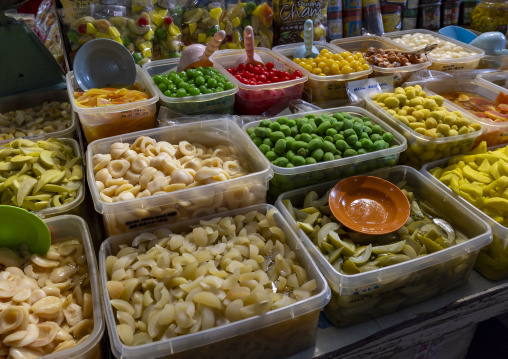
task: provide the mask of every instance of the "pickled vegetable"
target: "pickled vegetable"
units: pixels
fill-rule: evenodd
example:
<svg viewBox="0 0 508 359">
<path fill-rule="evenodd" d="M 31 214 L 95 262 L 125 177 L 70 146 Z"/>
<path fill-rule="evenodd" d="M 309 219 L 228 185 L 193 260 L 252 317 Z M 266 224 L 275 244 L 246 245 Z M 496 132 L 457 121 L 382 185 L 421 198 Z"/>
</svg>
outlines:
<svg viewBox="0 0 508 359">
<path fill-rule="evenodd" d="M 508 2 L 501 0 L 483 0 L 477 5 L 473 11 L 471 27 L 472 29 L 480 32 L 499 31 L 505 34 L 507 30 L 508 22 Z"/>
</svg>

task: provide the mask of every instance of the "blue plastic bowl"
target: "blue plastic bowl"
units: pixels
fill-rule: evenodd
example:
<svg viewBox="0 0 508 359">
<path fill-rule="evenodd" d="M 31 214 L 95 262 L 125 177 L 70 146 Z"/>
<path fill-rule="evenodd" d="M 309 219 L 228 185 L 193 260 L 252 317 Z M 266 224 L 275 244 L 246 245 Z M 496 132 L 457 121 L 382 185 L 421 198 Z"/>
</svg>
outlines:
<svg viewBox="0 0 508 359">
<path fill-rule="evenodd" d="M 107 39 L 95 39 L 84 44 L 78 51 L 75 57 L 73 65 L 74 76 L 81 89 L 85 91 L 92 88 L 97 88 L 127 86 L 134 84 L 136 77 L 136 71 L 135 62 L 131 54 L 124 46 L 113 40 Z"/>
<path fill-rule="evenodd" d="M 450 25 L 439 30 L 438 32 L 443 35 L 453 38 L 457 40 L 465 43 L 468 44 L 472 41 L 478 36 L 468 30 L 458 26 Z"/>
</svg>

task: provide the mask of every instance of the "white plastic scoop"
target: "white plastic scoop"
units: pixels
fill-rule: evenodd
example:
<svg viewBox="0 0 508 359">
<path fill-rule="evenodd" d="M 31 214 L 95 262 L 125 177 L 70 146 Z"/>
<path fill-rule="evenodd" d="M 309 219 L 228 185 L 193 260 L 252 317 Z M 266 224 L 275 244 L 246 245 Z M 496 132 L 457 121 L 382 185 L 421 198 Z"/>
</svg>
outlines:
<svg viewBox="0 0 508 359">
<path fill-rule="evenodd" d="M 219 47 L 226 35 L 225 30 L 220 30 L 213 36 L 206 46 L 199 44 L 194 44 L 187 47 L 185 49 L 182 53 L 177 70 L 179 72 L 186 70 L 190 68 L 205 67 L 209 66 L 212 67 L 213 65 L 209 58 Z"/>
<path fill-rule="evenodd" d="M 244 32 L 244 40 L 245 54 L 239 56 L 236 65 L 243 63 L 247 64 L 248 63 L 255 65 L 259 64 L 263 64 L 262 60 L 259 55 L 255 53 L 254 48 L 254 36 L 252 27 L 250 25 L 245 27 Z"/>
<path fill-rule="evenodd" d="M 317 48 L 313 45 L 313 21 L 309 19 L 304 22 L 304 44 L 297 48 L 294 53 L 293 58 L 314 58 L 318 56 L 319 52 Z"/>
</svg>

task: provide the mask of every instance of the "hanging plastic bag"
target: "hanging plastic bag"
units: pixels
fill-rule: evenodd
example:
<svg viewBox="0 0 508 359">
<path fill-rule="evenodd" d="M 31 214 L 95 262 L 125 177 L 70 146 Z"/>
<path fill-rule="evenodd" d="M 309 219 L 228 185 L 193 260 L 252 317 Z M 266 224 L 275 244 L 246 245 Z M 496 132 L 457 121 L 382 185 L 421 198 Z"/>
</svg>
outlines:
<svg viewBox="0 0 508 359">
<path fill-rule="evenodd" d="M 383 35 L 384 33 L 383 20 L 381 14 L 381 8 L 379 0 L 362 0 L 362 35 Z"/>
</svg>

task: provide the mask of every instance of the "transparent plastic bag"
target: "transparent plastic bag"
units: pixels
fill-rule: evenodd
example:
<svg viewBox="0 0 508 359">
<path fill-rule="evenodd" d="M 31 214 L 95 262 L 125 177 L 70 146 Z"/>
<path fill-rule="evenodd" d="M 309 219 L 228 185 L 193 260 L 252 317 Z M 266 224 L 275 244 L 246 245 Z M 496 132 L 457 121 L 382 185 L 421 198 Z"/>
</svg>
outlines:
<svg viewBox="0 0 508 359">
<path fill-rule="evenodd" d="M 185 5 L 182 17 L 182 41 L 185 47 L 194 44 L 201 44 L 205 45 L 220 29 L 220 20 L 226 8 L 226 4 L 224 0 L 217 1 L 197 0 L 189 0 Z"/>
</svg>

